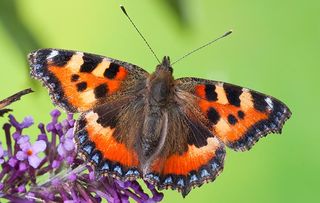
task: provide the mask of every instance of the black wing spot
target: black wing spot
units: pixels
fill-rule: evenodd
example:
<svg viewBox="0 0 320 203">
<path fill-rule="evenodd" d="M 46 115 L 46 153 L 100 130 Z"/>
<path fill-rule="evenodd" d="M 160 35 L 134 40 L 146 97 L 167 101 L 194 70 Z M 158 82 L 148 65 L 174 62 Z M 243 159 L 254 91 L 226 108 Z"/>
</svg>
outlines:
<svg viewBox="0 0 320 203">
<path fill-rule="evenodd" d="M 120 65 L 119 65 L 115 63 L 110 63 L 110 64 L 109 68 L 106 69 L 104 73 L 104 77 L 108 78 L 109 79 L 114 79 L 116 76 L 119 70 Z"/>
<path fill-rule="evenodd" d="M 245 113 L 243 111 L 239 110 L 237 114 L 239 115 L 237 116 L 241 119 L 244 119 L 245 115 Z"/>
<path fill-rule="evenodd" d="M 56 66 L 65 66 L 74 54 L 74 52 L 68 51 L 59 51 L 59 54 L 52 58 L 52 64 Z"/>
<path fill-rule="evenodd" d="M 215 91 L 216 87 L 215 85 L 207 84 L 206 86 L 205 84 L 205 89 L 206 99 L 209 101 L 216 101 L 217 99 L 217 93 Z"/>
<path fill-rule="evenodd" d="M 220 117 L 219 113 L 214 108 L 210 107 L 207 112 L 207 116 L 210 121 L 214 124 L 217 124 L 218 120 L 219 122 Z"/>
<path fill-rule="evenodd" d="M 85 82 L 81 82 L 76 84 L 77 90 L 78 92 L 82 92 L 87 89 L 87 83 Z"/>
<path fill-rule="evenodd" d="M 240 87 L 230 85 L 226 84 L 223 85 L 225 86 L 223 86 L 226 93 L 226 94 L 229 104 L 239 107 L 240 107 L 240 96 L 242 93 L 242 88 Z"/>
<path fill-rule="evenodd" d="M 98 86 L 94 89 L 95 98 L 98 99 L 106 96 L 107 92 L 108 92 L 108 88 L 106 84 L 102 84 Z"/>
<path fill-rule="evenodd" d="M 212 132 L 205 126 L 203 126 L 196 118 L 193 120 L 187 120 L 187 125 L 189 129 L 189 131 L 187 137 L 187 142 L 189 145 L 193 145 L 197 147 L 198 148 L 205 146 L 207 146 L 208 143 L 207 140 L 209 137 L 213 137 Z M 184 152 L 184 150 L 181 150 L 182 153 L 188 151 L 187 146 Z"/>
<path fill-rule="evenodd" d="M 235 125 L 238 121 L 237 119 L 234 115 L 230 114 L 228 116 L 228 121 L 231 125 Z"/>
<path fill-rule="evenodd" d="M 71 82 L 75 82 L 79 80 L 80 76 L 76 74 L 73 74 L 71 77 Z"/>
<path fill-rule="evenodd" d="M 268 104 L 265 100 L 266 98 L 265 96 L 257 93 L 252 92 L 252 94 L 251 92 L 253 100 L 254 108 L 257 110 L 261 112 L 265 112 L 267 110 Z"/>
<path fill-rule="evenodd" d="M 113 106 L 115 105 L 103 105 L 99 107 L 98 107 L 93 110 L 93 112 L 98 114 L 98 116 L 97 123 L 106 128 L 110 127 L 111 128 L 115 128 L 118 122 L 118 117 L 119 111 L 115 110 L 116 108 Z"/>
<path fill-rule="evenodd" d="M 84 62 L 81 66 L 80 68 L 80 72 L 84 72 L 91 73 L 102 60 L 102 58 L 98 56 L 90 54 L 84 53 L 83 57 L 82 57 Z"/>
</svg>

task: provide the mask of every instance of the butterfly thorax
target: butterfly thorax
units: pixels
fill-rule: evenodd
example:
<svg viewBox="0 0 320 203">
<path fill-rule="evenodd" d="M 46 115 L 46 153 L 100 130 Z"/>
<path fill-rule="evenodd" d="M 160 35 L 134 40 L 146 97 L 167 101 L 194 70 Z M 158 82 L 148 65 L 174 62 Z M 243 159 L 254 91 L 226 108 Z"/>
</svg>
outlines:
<svg viewBox="0 0 320 203">
<path fill-rule="evenodd" d="M 143 128 L 143 138 L 141 144 L 142 153 L 140 154 L 144 157 L 140 157 L 145 160 L 150 160 L 160 152 L 163 146 L 166 136 L 167 132 L 167 113 L 174 102 L 174 79 L 172 75 L 172 69 L 170 63 L 169 57 L 164 57 L 162 63 L 157 66 L 155 72 L 150 75 L 147 81 L 147 89 L 145 111 L 145 118 Z"/>
<path fill-rule="evenodd" d="M 172 68 L 170 64 L 170 60 L 169 57 L 164 57 L 162 63 L 157 66 L 155 72 L 151 74 L 147 81 L 148 101 L 149 105 L 154 105 L 160 107 L 162 107 L 168 104 L 172 98 L 174 79 L 172 75 Z"/>
</svg>

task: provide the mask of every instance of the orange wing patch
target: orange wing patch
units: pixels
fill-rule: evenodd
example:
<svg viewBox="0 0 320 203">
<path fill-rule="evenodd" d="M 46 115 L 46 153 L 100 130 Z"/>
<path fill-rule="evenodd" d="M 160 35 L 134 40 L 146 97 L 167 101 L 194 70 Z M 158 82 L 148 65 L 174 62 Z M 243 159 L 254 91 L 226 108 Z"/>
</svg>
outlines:
<svg viewBox="0 0 320 203">
<path fill-rule="evenodd" d="M 31 66 L 31 75 L 36 78 L 41 79 L 47 87 L 49 87 L 53 101 L 65 109 L 72 112 L 83 112 L 91 109 L 102 101 L 107 97 L 119 91 L 122 83 L 127 77 L 128 71 L 120 65 L 111 61 L 112 60 L 95 55 L 85 53 L 60 50 L 48 50 L 44 49 L 30 54 L 29 58 Z"/>
<path fill-rule="evenodd" d="M 98 113 L 91 112 L 86 115 L 87 124 L 86 129 L 89 136 L 89 140 L 95 144 L 95 148 L 102 153 L 103 158 L 111 160 L 119 163 L 124 166 L 129 167 L 138 167 L 138 163 L 137 154 L 133 151 L 128 149 L 123 143 L 119 143 L 113 136 L 115 129 L 110 127 L 106 128 L 102 127 L 101 125 L 97 123 L 98 117 Z"/>
<path fill-rule="evenodd" d="M 97 122 L 99 118 L 98 114 L 91 111 L 91 112 L 84 114 L 80 117 L 79 121 L 76 126 L 76 133 L 77 140 L 81 153 L 84 154 L 97 169 L 99 171 L 103 174 L 110 174 L 120 179 L 125 180 L 132 180 L 137 178 L 141 175 L 137 168 L 139 165 L 137 154 L 133 149 L 129 149 L 125 144 L 120 142 L 116 140 L 114 132 L 115 132 L 115 129 L 110 127 L 104 127 Z"/>
<path fill-rule="evenodd" d="M 206 138 L 208 145 L 198 148 L 193 145 L 189 145 L 187 151 L 181 155 L 179 154 L 175 154 L 171 155 L 165 159 L 160 157 L 151 165 L 150 173 L 145 175 L 144 179 L 152 183 L 157 185 L 159 189 L 166 189 L 168 188 L 177 189 L 181 192 L 183 196 L 186 196 L 191 189 L 191 188 L 202 184 L 205 182 L 213 181 L 216 177 L 222 171 L 225 154 L 225 150 L 223 144 L 215 137 Z"/>
<path fill-rule="evenodd" d="M 280 132 L 280 131 L 285 120 L 289 118 L 291 114 L 290 110 L 282 103 L 275 99 L 257 92 L 251 91 L 247 89 L 228 84 L 218 83 L 214 84 L 201 84 L 195 86 L 195 94 L 197 97 L 198 104 L 200 109 L 212 124 L 212 130 L 214 135 L 216 136 L 230 147 L 236 150 L 248 150 L 258 141 L 260 137 L 264 136 L 271 132 Z"/>
<path fill-rule="evenodd" d="M 167 175 L 171 174 L 187 176 L 189 172 L 194 171 L 198 171 L 202 167 L 206 165 L 214 158 L 215 158 L 215 154 L 216 150 L 221 146 L 219 142 L 215 137 L 206 138 L 208 145 L 198 148 L 193 145 L 189 145 L 187 150 L 183 155 L 178 154 L 174 154 L 170 156 L 165 160 L 161 160 L 156 161 L 154 165 L 152 166 L 152 170 L 163 175 Z"/>
<path fill-rule="evenodd" d="M 223 142 L 233 142 L 240 139 L 252 125 L 258 122 L 268 118 L 268 114 L 257 111 L 253 107 L 242 111 L 242 108 L 229 105 L 225 105 L 215 102 L 209 102 L 202 99 L 198 102 L 202 112 L 209 114 L 208 116 L 211 121 L 215 121 L 216 119 L 210 115 L 209 111 L 215 109 L 220 118 L 213 126 L 214 134 L 218 136 Z M 238 116 L 242 114 L 244 115 L 244 117 Z"/>
<path fill-rule="evenodd" d="M 66 69 L 61 69 L 61 67 L 51 66 L 48 69 L 52 72 L 59 81 L 64 81 L 60 84 L 65 96 L 70 104 L 75 107 L 79 109 L 79 111 L 85 111 L 95 106 L 97 101 L 105 96 L 113 94 L 119 90 L 122 81 L 116 80 L 110 80 L 103 78 L 97 77 L 91 74 L 85 73 L 73 73 L 67 66 Z M 96 93 L 98 91 L 97 87 L 100 87 L 100 94 Z M 75 81 L 72 81 L 72 77 L 75 78 L 79 78 Z M 122 69 L 123 73 L 125 71 Z"/>
</svg>

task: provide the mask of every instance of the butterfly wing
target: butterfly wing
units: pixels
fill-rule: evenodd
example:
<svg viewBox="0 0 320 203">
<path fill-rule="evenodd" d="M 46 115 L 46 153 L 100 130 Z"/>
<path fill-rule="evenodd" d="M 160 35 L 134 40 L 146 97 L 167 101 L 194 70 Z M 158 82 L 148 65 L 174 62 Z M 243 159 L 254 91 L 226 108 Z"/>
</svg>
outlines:
<svg viewBox="0 0 320 203">
<path fill-rule="evenodd" d="M 55 49 L 40 49 L 29 54 L 29 61 L 31 69 L 31 76 L 42 81 L 44 85 L 49 89 L 52 100 L 57 105 L 70 112 L 82 112 L 87 111 L 106 102 L 110 96 L 118 95 L 119 96 L 123 95 L 134 94 L 139 86 L 139 83 L 143 83 L 147 77 L 148 73 L 135 65 L 109 58 L 97 55 L 80 52 Z"/>
<path fill-rule="evenodd" d="M 123 180 L 134 179 L 140 176 L 138 169 L 139 162 L 135 151 L 133 147 L 133 140 L 136 140 L 139 133 L 134 131 L 136 129 L 137 116 L 142 114 L 141 110 L 143 106 L 141 96 L 145 87 L 146 80 L 148 73 L 135 65 L 109 58 L 91 54 L 79 52 L 55 49 L 41 49 L 29 54 L 29 61 L 31 68 L 31 75 L 35 78 L 41 80 L 49 90 L 52 99 L 54 103 L 69 112 L 82 112 L 76 123 L 75 130 L 75 136 L 78 146 L 79 152 L 96 167 L 97 171 L 103 174 L 108 174 Z"/>
<path fill-rule="evenodd" d="M 134 146 L 136 141 L 141 133 L 139 130 L 142 128 L 139 115 L 143 114 L 143 109 L 144 103 L 140 97 L 125 97 L 114 100 L 102 105 L 82 114 L 76 123 L 75 132 L 76 141 L 78 145 L 78 149 L 81 154 L 94 165 L 97 172 L 101 174 L 116 177 L 124 181 L 129 180 L 133 180 L 139 177 L 141 173 L 138 166 L 140 165 L 137 152 Z"/>
<path fill-rule="evenodd" d="M 183 196 L 187 195 L 193 187 L 200 186 L 206 182 L 213 181 L 221 172 L 224 164 L 225 150 L 224 144 L 216 137 L 211 133 L 210 126 L 200 111 L 194 111 L 193 104 L 180 98 L 176 98 L 176 103 L 167 110 L 168 117 L 167 122 L 163 127 L 167 135 L 162 150 L 153 161 L 150 165 L 149 172 L 144 175 L 144 179 L 155 185 L 160 189 L 168 189 L 166 188 L 176 189 L 181 192 Z"/>
<path fill-rule="evenodd" d="M 195 78 L 183 78 L 176 80 L 177 84 L 178 95 L 187 102 L 194 103 L 194 108 L 199 109 L 211 124 L 210 130 L 215 135 L 229 147 L 235 150 L 248 150 L 262 137 L 270 133 L 281 133 L 282 127 L 286 120 L 290 117 L 291 113 L 288 107 L 280 101 L 270 96 L 265 95 L 261 93 L 237 86 L 225 83 L 201 79 Z"/>
<path fill-rule="evenodd" d="M 244 88 L 225 83 L 195 78 L 181 78 L 176 81 L 175 91 L 176 97 L 175 101 L 177 105 L 171 108 L 168 114 L 168 132 L 165 144 L 163 150 L 151 165 L 150 172 L 143 177 L 148 181 L 156 185 L 161 189 L 170 187 L 181 191 L 183 196 L 186 196 L 192 187 L 199 186 L 208 181 L 213 181 L 223 168 L 225 153 L 224 144 L 235 150 L 248 150 L 262 137 L 272 132 L 280 132 L 285 121 L 290 117 L 291 113 L 287 106 L 278 100 L 269 96 Z"/>
</svg>

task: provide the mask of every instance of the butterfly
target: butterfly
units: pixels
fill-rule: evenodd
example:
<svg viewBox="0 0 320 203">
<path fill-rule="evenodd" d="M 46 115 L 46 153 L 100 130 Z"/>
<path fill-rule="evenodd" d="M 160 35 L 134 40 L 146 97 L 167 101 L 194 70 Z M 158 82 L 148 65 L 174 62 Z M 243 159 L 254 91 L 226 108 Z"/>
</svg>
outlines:
<svg viewBox="0 0 320 203">
<path fill-rule="evenodd" d="M 282 102 L 270 96 L 242 87 L 222 82 L 190 77 L 174 79 L 169 57 L 165 56 L 154 72 L 150 74 L 136 65 L 110 58 L 82 52 L 56 49 L 41 49 L 28 54 L 32 77 L 41 81 L 49 90 L 53 103 L 68 112 L 81 113 L 75 125 L 75 137 L 79 153 L 94 166 L 98 174 L 112 177 L 125 181 L 141 178 L 156 186 L 160 189 L 170 189 L 178 190 L 185 197 L 193 188 L 214 180 L 223 171 L 226 146 L 236 151 L 247 151 L 261 138 L 270 133 L 281 133 L 282 127 L 291 114 L 289 108 Z"/>
</svg>

